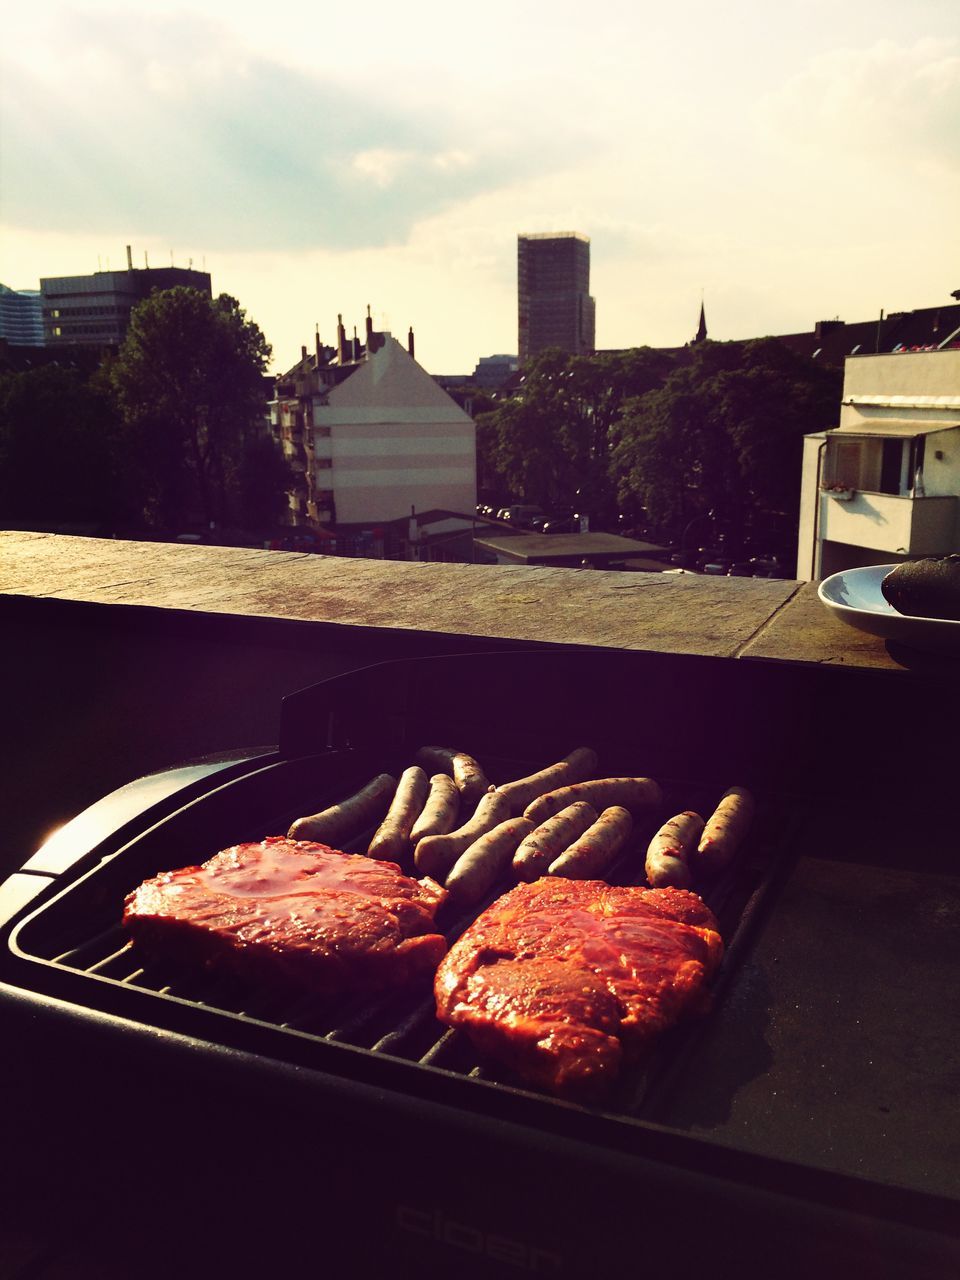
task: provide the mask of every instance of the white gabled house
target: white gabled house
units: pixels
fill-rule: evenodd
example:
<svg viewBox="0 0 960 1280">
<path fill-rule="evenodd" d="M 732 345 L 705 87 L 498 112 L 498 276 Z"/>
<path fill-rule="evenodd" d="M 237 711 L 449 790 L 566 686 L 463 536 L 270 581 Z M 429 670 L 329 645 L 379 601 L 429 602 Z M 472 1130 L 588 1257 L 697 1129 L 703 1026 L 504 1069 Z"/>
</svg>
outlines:
<svg viewBox="0 0 960 1280">
<path fill-rule="evenodd" d="M 960 550 L 960 349 L 850 357 L 846 361 L 839 427 L 805 436 L 799 530 L 797 579 L 820 579 L 849 568 L 953 553 Z"/>
<path fill-rule="evenodd" d="M 416 512 L 441 510 L 472 517 L 476 503 L 476 456 L 475 423 L 413 358 L 412 332 L 406 348 L 388 333 L 374 332 L 368 313 L 366 343 L 346 339 L 340 319 L 337 348 L 322 347 L 318 337 L 314 354 L 303 348 L 301 361 L 279 380 L 271 417 L 287 458 L 298 475 L 298 485 L 290 496 L 293 523 L 361 529 L 405 518 Z"/>
</svg>

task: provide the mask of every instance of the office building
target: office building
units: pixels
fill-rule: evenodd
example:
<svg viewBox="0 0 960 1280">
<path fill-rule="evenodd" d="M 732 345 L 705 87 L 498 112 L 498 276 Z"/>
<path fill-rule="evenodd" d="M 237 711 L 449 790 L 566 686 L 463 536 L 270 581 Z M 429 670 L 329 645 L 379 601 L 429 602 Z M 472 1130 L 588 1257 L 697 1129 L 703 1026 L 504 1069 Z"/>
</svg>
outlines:
<svg viewBox="0 0 960 1280">
<path fill-rule="evenodd" d="M 127 269 L 123 271 L 101 271 L 85 276 L 46 278 L 40 279 L 44 340 L 50 346 L 83 344 L 88 345 L 117 346 L 123 341 L 133 307 L 152 292 L 183 286 L 211 295 L 211 279 L 208 273 L 186 268 L 171 267 L 134 269 L 129 246 L 127 252 Z"/>
<path fill-rule="evenodd" d="M 35 290 L 14 290 L 0 283 L 0 337 L 13 346 L 42 346 L 44 341 L 40 293 Z"/>
<path fill-rule="evenodd" d="M 595 300 L 589 295 L 590 243 L 586 236 L 573 232 L 539 233 L 518 236 L 518 286 L 519 358 L 521 365 L 542 350 L 554 347 L 572 354 L 591 353 L 595 348 Z"/>
</svg>

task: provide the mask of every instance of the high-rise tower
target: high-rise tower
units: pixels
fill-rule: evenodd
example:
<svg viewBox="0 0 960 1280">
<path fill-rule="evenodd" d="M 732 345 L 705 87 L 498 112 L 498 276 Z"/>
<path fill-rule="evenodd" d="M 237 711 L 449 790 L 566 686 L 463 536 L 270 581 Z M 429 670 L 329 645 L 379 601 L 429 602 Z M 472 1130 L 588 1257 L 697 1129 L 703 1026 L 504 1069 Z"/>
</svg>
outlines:
<svg viewBox="0 0 960 1280">
<path fill-rule="evenodd" d="M 572 354 L 592 352 L 595 347 L 595 300 L 589 295 L 590 243 L 588 237 L 574 232 L 538 233 L 518 236 L 518 285 L 519 357 L 521 365 L 544 348 L 557 347 Z"/>
</svg>

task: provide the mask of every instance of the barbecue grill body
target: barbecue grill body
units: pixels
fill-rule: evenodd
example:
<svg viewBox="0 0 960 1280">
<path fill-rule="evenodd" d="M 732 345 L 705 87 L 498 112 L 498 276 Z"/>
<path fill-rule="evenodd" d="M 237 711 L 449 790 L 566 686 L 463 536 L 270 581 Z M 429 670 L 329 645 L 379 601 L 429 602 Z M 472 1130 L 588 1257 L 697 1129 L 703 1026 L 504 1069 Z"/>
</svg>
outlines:
<svg viewBox="0 0 960 1280">
<path fill-rule="evenodd" d="M 144 1206 L 152 1221 L 151 1252 L 159 1275 L 188 1261 L 175 1224 L 185 1214 L 200 1232 L 188 1255 L 198 1274 L 229 1257 L 237 1272 L 284 1274 L 314 1258 L 318 1274 L 581 1275 L 600 1266 L 659 1265 L 678 1275 L 708 1265 L 776 1274 L 946 1275 L 960 1263 L 956 1197 L 942 1179 L 908 1167 L 917 1154 L 895 1150 L 859 1171 L 850 1149 L 826 1156 L 777 1117 L 754 1114 L 747 1137 L 719 1116 L 754 1091 L 762 1108 L 764 1077 L 806 1078 L 819 1038 L 772 1062 L 759 1017 L 778 1005 L 775 950 L 789 958 L 789 906 L 818 896 L 822 868 L 857 875 L 856 851 L 809 846 L 810 832 L 836 812 L 837 795 L 809 791 L 817 772 L 814 726 L 832 690 L 818 678 L 801 687 L 771 666 L 730 679 L 729 665 L 553 651 L 385 664 L 325 683 L 286 700 L 278 752 L 180 775 L 143 791 L 143 811 L 128 793 L 112 826 L 106 801 L 96 822 L 36 858 L 4 887 L 11 910 L 0 974 L 0 1011 L 7 1043 L 19 1046 L 4 1070 L 9 1115 L 10 1189 L 41 1179 L 58 1214 L 97 1224 L 120 1251 L 142 1236 Z M 715 1015 L 669 1049 L 654 1091 L 637 1109 L 584 1110 L 496 1079 L 479 1080 L 400 1051 L 377 1050 L 153 991 L 56 959 L 62 938 L 83 943 L 92 921 L 116 921 L 125 891 L 163 867 L 190 863 L 283 821 L 311 798 L 340 795 L 384 767 L 394 768 L 424 742 L 443 742 L 544 764 L 578 744 L 598 745 L 605 768 L 687 779 L 706 795 L 734 780 L 748 780 L 801 822 L 773 835 L 770 870 L 750 899 L 738 932 L 740 951 Z M 933 1067 L 916 1114 L 957 1126 L 941 1107 L 945 1073 Z M 853 786 L 861 803 L 884 779 L 867 762 Z M 887 850 L 882 875 L 901 876 L 905 851 Z M 903 818 L 931 797 L 915 788 L 901 806 Z M 809 981 L 830 984 L 814 961 Z M 504 752 L 504 725 L 518 726 Z M 938 790 L 933 752 L 927 779 Z M 782 994 L 799 982 L 793 965 Z M 946 866 L 946 894 L 957 888 Z"/>
</svg>

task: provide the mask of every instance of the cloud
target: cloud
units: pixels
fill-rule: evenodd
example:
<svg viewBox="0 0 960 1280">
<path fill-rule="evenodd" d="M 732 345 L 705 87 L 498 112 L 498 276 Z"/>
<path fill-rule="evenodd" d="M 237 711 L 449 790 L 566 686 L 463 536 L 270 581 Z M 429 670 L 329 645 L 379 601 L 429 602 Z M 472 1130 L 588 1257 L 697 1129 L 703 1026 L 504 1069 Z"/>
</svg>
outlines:
<svg viewBox="0 0 960 1280">
<path fill-rule="evenodd" d="M 960 134 L 960 41 L 925 38 L 905 46 L 886 38 L 865 49 L 836 49 L 815 57 L 803 71 L 792 77 L 764 103 L 770 131 L 788 137 L 790 144 L 820 145 L 826 137 L 833 148 L 873 160 L 880 154 L 896 160 L 921 161 L 957 172 L 957 139 Z"/>
<path fill-rule="evenodd" d="M 347 249 L 404 242 L 416 220 L 559 162 L 555 148 L 542 138 L 505 139 L 504 123 L 492 119 L 488 140 L 473 135 L 456 111 L 398 107 L 379 98 L 375 86 L 339 82 L 332 74 L 290 67 L 244 48 L 216 24 L 184 16 L 150 22 L 89 16 L 64 20 L 42 62 L 3 55 L 4 220 L 9 224 L 52 231 L 91 228 L 203 245 L 205 250 Z"/>
</svg>

